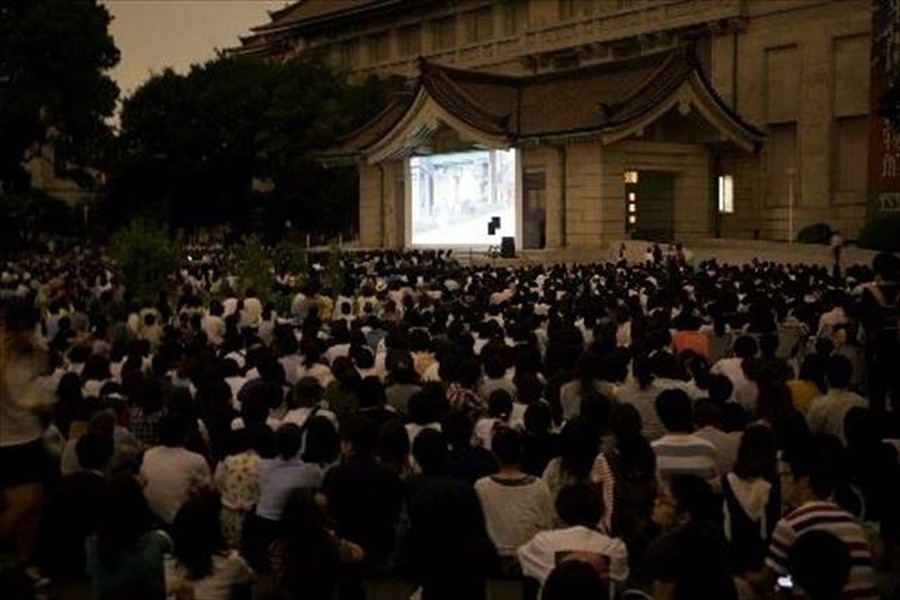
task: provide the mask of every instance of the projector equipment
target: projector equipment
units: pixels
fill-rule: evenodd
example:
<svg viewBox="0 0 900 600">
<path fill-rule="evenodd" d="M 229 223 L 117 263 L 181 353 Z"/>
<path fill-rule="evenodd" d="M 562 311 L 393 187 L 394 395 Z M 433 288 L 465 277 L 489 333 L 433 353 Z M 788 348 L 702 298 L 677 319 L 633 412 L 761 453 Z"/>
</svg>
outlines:
<svg viewBox="0 0 900 600">
<path fill-rule="evenodd" d="M 516 254 L 515 249 L 515 238 L 510 236 L 506 236 L 501 238 L 501 243 L 500 254 L 501 258 L 515 258 Z"/>
</svg>

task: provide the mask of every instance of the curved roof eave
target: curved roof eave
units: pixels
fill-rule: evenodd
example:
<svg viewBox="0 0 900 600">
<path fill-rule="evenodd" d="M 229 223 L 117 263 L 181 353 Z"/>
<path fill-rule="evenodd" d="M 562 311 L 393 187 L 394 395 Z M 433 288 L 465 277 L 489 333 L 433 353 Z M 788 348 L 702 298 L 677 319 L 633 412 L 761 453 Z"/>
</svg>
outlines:
<svg viewBox="0 0 900 600">
<path fill-rule="evenodd" d="M 406 113 L 380 140 L 360 151 L 370 165 L 411 153 L 416 147 L 427 143 L 431 136 L 441 123 L 458 132 L 462 137 L 488 147 L 505 148 L 509 146 L 509 135 L 485 131 L 468 122 L 449 110 L 431 95 L 425 87 L 420 87 L 415 99 Z"/>
<path fill-rule="evenodd" d="M 707 121 L 722 133 L 723 137 L 749 153 L 754 153 L 760 144 L 765 138 L 765 134 L 742 120 L 723 104 L 714 91 L 710 90 L 702 76 L 696 70 L 663 100 L 654 104 L 641 113 L 631 116 L 626 120 L 619 123 L 612 123 L 600 131 L 601 140 L 606 145 L 611 144 L 643 131 L 643 130 L 676 106 L 683 115 L 695 110 Z"/>
</svg>

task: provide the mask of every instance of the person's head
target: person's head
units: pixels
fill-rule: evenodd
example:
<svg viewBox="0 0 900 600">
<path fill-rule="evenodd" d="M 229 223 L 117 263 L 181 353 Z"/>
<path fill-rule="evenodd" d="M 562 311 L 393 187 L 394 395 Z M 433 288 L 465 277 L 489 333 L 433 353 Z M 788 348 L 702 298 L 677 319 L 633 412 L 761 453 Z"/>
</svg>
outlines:
<svg viewBox="0 0 900 600">
<path fill-rule="evenodd" d="M 709 399 L 721 405 L 726 403 L 732 396 L 734 387 L 732 382 L 727 376 L 720 374 L 711 374 L 708 379 L 708 389 Z"/>
<path fill-rule="evenodd" d="M 413 423 L 420 425 L 425 425 L 439 420 L 441 416 L 441 399 L 436 389 L 430 387 L 426 387 L 412 395 L 408 402 L 409 420 Z"/>
<path fill-rule="evenodd" d="M 566 424 L 561 433 L 561 470 L 568 476 L 576 480 L 585 480 L 589 474 L 599 450 L 600 434 L 592 422 L 581 417 L 577 417 Z"/>
<path fill-rule="evenodd" d="M 652 520 L 664 529 L 672 529 L 708 520 L 714 512 L 715 497 L 709 483 L 700 477 L 693 475 L 677 475 L 661 483 L 653 510 Z"/>
<path fill-rule="evenodd" d="M 287 423 L 279 427 L 276 433 L 276 440 L 278 451 L 278 455 L 284 460 L 290 460 L 296 457 L 299 452 L 302 445 L 303 437 L 303 433 L 297 425 L 292 423 Z"/>
<path fill-rule="evenodd" d="M 802 534 L 791 547 L 788 557 L 788 570 L 797 586 L 803 589 L 811 600 L 839 600 L 844 597 L 844 587 L 847 583 L 852 565 L 852 560 L 849 547 L 835 535 L 825 530 L 816 529 Z"/>
<path fill-rule="evenodd" d="M 694 423 L 697 428 L 701 428 L 709 426 L 719 428 L 721 427 L 721 406 L 708 398 L 703 398 L 694 403 Z"/>
<path fill-rule="evenodd" d="M 508 420 L 512 411 L 513 403 L 512 397 L 508 391 L 503 389 L 497 389 L 490 393 L 488 401 L 488 413 L 490 417 L 504 421 Z"/>
<path fill-rule="evenodd" d="M 113 454 L 114 448 L 113 439 L 111 435 L 106 435 L 89 431 L 80 437 L 76 443 L 75 449 L 79 465 L 85 470 L 102 471 L 107 465 Z"/>
<path fill-rule="evenodd" d="M 454 410 L 449 412 L 444 418 L 442 422 L 442 430 L 449 446 L 458 451 L 471 446 L 472 435 L 474 428 L 474 424 L 471 417 L 463 411 Z"/>
<path fill-rule="evenodd" d="M 171 531 L 175 557 L 185 569 L 189 580 L 201 579 L 213 573 L 213 555 L 226 548 L 219 517 L 222 505 L 219 493 L 211 488 L 205 487 L 197 490 L 188 498 L 178 511 L 173 522 Z"/>
<path fill-rule="evenodd" d="M 783 453 L 778 465 L 778 473 L 780 478 L 782 497 L 788 506 L 798 506 L 810 500 L 826 500 L 833 494 L 836 484 L 831 445 L 818 436 L 814 436 L 804 443 L 795 443 L 788 446 Z"/>
<path fill-rule="evenodd" d="M 760 478 L 774 479 L 777 466 L 775 437 L 770 427 L 763 425 L 753 425 L 745 430 L 741 436 L 737 458 L 733 470 L 738 477 L 745 480 Z"/>
<path fill-rule="evenodd" d="M 314 377 L 306 376 L 299 380 L 293 389 L 292 400 L 292 404 L 297 407 L 311 407 L 316 405 L 322 400 L 324 391 L 318 380 Z"/>
<path fill-rule="evenodd" d="M 543 402 L 535 402 L 527 407 L 524 414 L 524 426 L 525 430 L 528 434 L 535 435 L 547 433 L 550 429 L 552 425 L 552 411 L 549 405 Z"/>
<path fill-rule="evenodd" d="M 142 536 L 148 531 L 150 523 L 150 515 L 147 502 L 140 484 L 132 475 L 118 475 L 106 481 L 100 495 L 97 514 L 97 546 L 100 562 L 112 566 L 122 553 L 133 551 L 137 546 Z"/>
<path fill-rule="evenodd" d="M 873 271 L 877 277 L 883 281 L 897 281 L 900 277 L 900 259 L 895 254 L 888 252 L 880 252 L 874 258 L 872 264 Z"/>
<path fill-rule="evenodd" d="M 341 453 L 346 457 L 368 457 L 373 453 L 376 434 L 375 425 L 370 419 L 359 416 L 355 416 L 348 419 L 346 423 L 341 426 Z"/>
<path fill-rule="evenodd" d="M 443 473 L 446 469 L 448 449 L 447 442 L 442 433 L 434 429 L 426 428 L 417 435 L 412 445 L 413 456 L 425 475 L 434 475 Z"/>
<path fill-rule="evenodd" d="M 642 428 L 642 421 L 639 413 L 633 404 L 620 403 L 613 406 L 610 419 L 611 430 L 617 441 L 629 440 L 641 436 Z"/>
<path fill-rule="evenodd" d="M 303 462 L 318 464 L 327 464 L 336 460 L 340 452 L 340 438 L 334 425 L 326 416 L 317 415 L 312 417 L 306 425 L 304 450 L 302 456 Z"/>
<path fill-rule="evenodd" d="M 524 450 L 524 442 L 521 433 L 517 430 L 506 427 L 501 427 L 494 433 L 491 444 L 491 448 L 497 461 L 501 468 L 517 468 L 521 463 Z"/>
<path fill-rule="evenodd" d="M 559 563 L 550 573 L 541 592 L 541 600 L 606 600 L 610 599 L 609 588 L 600 575 L 607 570 L 605 565 L 595 565 L 579 558 L 572 558 Z"/>
<path fill-rule="evenodd" d="M 580 525 L 589 528 L 595 528 L 603 517 L 605 510 L 602 495 L 597 485 L 589 482 L 582 482 L 563 487 L 558 494 L 555 505 L 556 511 L 562 521 L 569 526 Z"/>
<path fill-rule="evenodd" d="M 750 336 L 740 336 L 735 342 L 733 348 L 734 355 L 738 358 L 752 358 L 756 356 L 759 349 L 758 344 L 755 338 Z"/>
<path fill-rule="evenodd" d="M 844 389 L 848 387 L 852 378 L 853 370 L 852 364 L 848 358 L 840 354 L 832 354 L 828 359 L 826 363 L 825 375 L 829 388 L 836 389 Z"/>
<path fill-rule="evenodd" d="M 688 433 L 693 431 L 693 413 L 691 400 L 687 393 L 680 389 L 666 389 L 659 394 L 655 402 L 656 411 L 667 432 Z"/>
<path fill-rule="evenodd" d="M 161 444 L 168 447 L 176 447 L 183 446 L 186 442 L 189 431 L 189 425 L 186 418 L 179 414 L 166 414 L 159 420 L 158 427 L 159 439 Z"/>
<path fill-rule="evenodd" d="M 408 433 L 402 421 L 398 419 L 391 419 L 382 424 L 378 434 L 375 453 L 381 463 L 400 469 L 405 469 L 408 465 L 411 452 L 411 446 Z M 471 429 L 469 435 L 471 436 Z"/>
<path fill-rule="evenodd" d="M 377 376 L 371 375 L 366 377 L 360 382 L 357 393 L 359 401 L 359 408 L 373 408 L 382 407 L 387 403 L 384 385 Z"/>
</svg>

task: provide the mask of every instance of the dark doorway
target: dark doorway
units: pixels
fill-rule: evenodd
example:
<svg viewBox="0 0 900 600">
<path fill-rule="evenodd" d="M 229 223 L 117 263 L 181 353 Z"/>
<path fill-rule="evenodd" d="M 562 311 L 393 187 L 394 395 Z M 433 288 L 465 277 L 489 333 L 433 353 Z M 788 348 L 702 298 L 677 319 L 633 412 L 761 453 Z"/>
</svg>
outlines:
<svg viewBox="0 0 900 600">
<path fill-rule="evenodd" d="M 630 238 L 664 242 L 672 241 L 674 237 L 674 173 L 659 171 L 628 171 L 626 175 L 625 193 L 626 231 Z"/>
<path fill-rule="evenodd" d="M 546 246 L 546 179 L 545 172 L 530 170 L 523 173 L 523 238 L 522 247 L 526 249 L 540 249 Z"/>
</svg>

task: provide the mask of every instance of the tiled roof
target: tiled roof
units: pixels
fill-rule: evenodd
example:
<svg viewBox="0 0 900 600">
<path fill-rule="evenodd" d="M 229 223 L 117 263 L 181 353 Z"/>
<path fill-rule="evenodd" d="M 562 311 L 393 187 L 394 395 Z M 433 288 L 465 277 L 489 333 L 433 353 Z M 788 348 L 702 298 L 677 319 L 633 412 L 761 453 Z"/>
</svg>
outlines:
<svg viewBox="0 0 900 600">
<path fill-rule="evenodd" d="M 495 138 L 500 137 L 511 142 L 575 134 L 599 134 L 637 122 L 666 102 L 686 81 L 701 88 L 702 95 L 711 100 L 712 111 L 748 139 L 761 140 L 763 134 L 745 122 L 722 101 L 703 75 L 690 48 L 680 48 L 676 50 L 646 55 L 625 60 L 539 75 L 513 76 L 470 71 L 443 66 L 420 59 L 417 90 L 406 101 L 405 110 L 412 106 L 412 98 L 424 92 L 445 111 L 469 126 Z M 366 135 L 351 134 L 339 147 L 344 153 L 361 152 L 384 138 L 404 116 L 399 105 L 392 105 L 360 131 Z"/>
<path fill-rule="evenodd" d="M 414 94 L 406 92 L 394 94 L 385 108 L 368 122 L 359 128 L 338 139 L 338 143 L 331 149 L 323 153 L 323 157 L 340 157 L 356 155 L 382 138 L 384 134 L 392 128 L 406 113 L 414 99 Z"/>
</svg>

